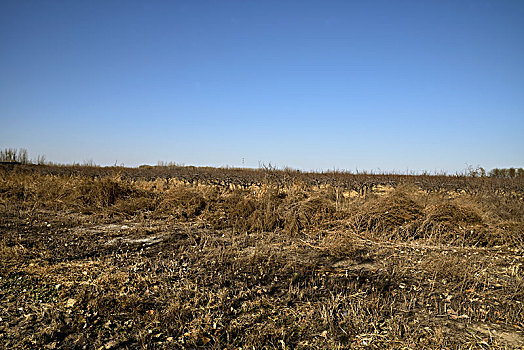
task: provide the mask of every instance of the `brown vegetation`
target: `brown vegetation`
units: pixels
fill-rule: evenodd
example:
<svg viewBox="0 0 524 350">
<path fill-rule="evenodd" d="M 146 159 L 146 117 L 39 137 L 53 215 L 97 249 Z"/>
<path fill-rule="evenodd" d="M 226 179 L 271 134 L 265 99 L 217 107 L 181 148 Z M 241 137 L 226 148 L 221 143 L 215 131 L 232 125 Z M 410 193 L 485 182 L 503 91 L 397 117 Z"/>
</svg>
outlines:
<svg viewBox="0 0 524 350">
<path fill-rule="evenodd" d="M 248 349 L 425 348 L 518 348 L 524 346 L 524 178 L 489 178 L 328 173 L 320 174 L 289 171 L 178 167 L 122 168 L 64 167 L 19 165 L 0 168 L 0 343 L 2 348 L 59 348 L 98 349 L 173 348 Z"/>
</svg>

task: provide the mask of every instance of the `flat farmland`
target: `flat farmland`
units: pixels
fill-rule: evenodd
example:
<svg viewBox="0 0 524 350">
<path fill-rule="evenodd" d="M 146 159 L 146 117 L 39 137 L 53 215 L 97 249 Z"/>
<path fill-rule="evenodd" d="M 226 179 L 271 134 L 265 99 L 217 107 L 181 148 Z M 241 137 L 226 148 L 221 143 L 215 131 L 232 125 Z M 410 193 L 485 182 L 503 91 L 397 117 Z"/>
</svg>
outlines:
<svg viewBox="0 0 524 350">
<path fill-rule="evenodd" d="M 7 349 L 441 349 L 511 349 L 524 348 L 524 179 L 459 176 L 401 175 L 389 174 L 309 173 L 290 170 L 177 167 L 109 168 L 24 165 L 4 165 L 0 169 L 0 347 Z"/>
</svg>

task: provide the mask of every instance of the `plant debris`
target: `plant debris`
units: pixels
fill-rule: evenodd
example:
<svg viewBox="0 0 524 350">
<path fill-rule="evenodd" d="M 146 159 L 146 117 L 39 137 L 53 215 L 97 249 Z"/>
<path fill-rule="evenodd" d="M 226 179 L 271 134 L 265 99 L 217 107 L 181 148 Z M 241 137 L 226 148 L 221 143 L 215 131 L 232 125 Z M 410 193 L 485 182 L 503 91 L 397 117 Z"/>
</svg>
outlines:
<svg viewBox="0 0 524 350">
<path fill-rule="evenodd" d="M 421 348 L 494 349 L 524 348 L 524 187 L 521 179 L 433 177 L 396 177 L 311 174 L 262 170 L 258 172 L 203 168 L 150 169 L 123 169 L 109 174 L 106 168 L 19 167 L 0 169 L 0 347 L 7 349 L 178 349 L 182 348 L 237 349 L 347 349 Z"/>
</svg>

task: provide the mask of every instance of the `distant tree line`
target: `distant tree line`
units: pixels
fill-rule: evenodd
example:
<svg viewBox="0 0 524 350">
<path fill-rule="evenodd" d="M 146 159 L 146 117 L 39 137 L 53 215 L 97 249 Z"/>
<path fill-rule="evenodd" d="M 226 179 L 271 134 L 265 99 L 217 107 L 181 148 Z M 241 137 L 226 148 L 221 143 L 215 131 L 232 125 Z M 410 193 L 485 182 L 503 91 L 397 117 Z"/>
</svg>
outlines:
<svg viewBox="0 0 524 350">
<path fill-rule="evenodd" d="M 51 161 L 46 160 L 45 155 L 39 155 L 34 159 L 29 158 L 28 151 L 23 148 L 18 149 L 16 148 L 7 148 L 3 149 L 0 149 L 0 163 L 8 163 L 21 164 L 28 165 L 26 164 L 34 165 L 63 166 L 74 166 L 99 167 L 93 160 L 87 160 L 82 163 L 76 162 L 69 164 L 55 163 Z"/>
<path fill-rule="evenodd" d="M 26 149 L 6 148 L 8 149 L 0 150 L 0 161 L 5 162 L 15 162 L 23 164 L 29 164 L 30 162 L 29 158 L 28 157 L 28 153 Z"/>
<path fill-rule="evenodd" d="M 505 179 L 513 178 L 517 178 L 524 177 L 524 168 L 513 168 L 515 167 L 507 168 L 495 168 L 489 171 L 484 170 L 486 169 L 479 165 L 475 167 L 467 164 L 467 168 L 463 171 L 456 174 L 460 176 L 479 178 L 485 177 L 498 178 L 507 178 Z"/>
<path fill-rule="evenodd" d="M 7 162 L 12 163 L 27 164 L 50 165 L 64 166 L 67 164 L 57 164 L 46 160 L 45 155 L 38 155 L 36 159 L 33 160 L 29 158 L 28 151 L 23 148 L 7 148 L 3 149 L 0 149 L 0 162 Z M 495 168 L 487 172 L 483 167 L 479 166 L 475 167 L 468 165 L 466 170 L 459 175 L 463 176 L 476 177 L 507 178 L 519 178 L 524 177 L 524 168 Z M 166 168 L 178 168 L 183 167 L 186 165 L 173 162 L 158 161 L 157 167 Z M 89 166 L 94 167 L 98 166 L 92 161 L 86 161 L 82 164 L 78 163 L 68 164 L 74 166 Z M 270 164 L 269 165 L 261 164 L 263 165 L 258 167 L 267 171 L 277 171 L 278 169 Z M 284 172 L 296 172 L 300 173 L 301 172 L 287 167 L 282 170 Z M 146 167 L 151 168 L 153 166 L 144 166 L 139 167 L 142 168 Z M 363 175 L 369 175 L 368 173 L 364 172 Z M 392 175 L 385 173 L 381 175 Z M 430 174 L 424 173 L 425 176 Z M 335 173 L 339 173 L 338 171 L 334 172 Z"/>
<path fill-rule="evenodd" d="M 18 149 L 16 148 L 7 148 L 0 151 L 0 162 L 16 163 L 23 164 L 39 164 L 41 165 L 46 164 L 50 165 L 52 163 L 48 162 L 47 163 L 44 155 L 38 155 L 35 160 L 30 159 L 27 150 L 23 148 Z"/>
<path fill-rule="evenodd" d="M 494 168 L 489 172 L 489 176 L 491 177 L 498 178 L 511 178 L 524 177 L 524 169 L 522 168 Z"/>
</svg>

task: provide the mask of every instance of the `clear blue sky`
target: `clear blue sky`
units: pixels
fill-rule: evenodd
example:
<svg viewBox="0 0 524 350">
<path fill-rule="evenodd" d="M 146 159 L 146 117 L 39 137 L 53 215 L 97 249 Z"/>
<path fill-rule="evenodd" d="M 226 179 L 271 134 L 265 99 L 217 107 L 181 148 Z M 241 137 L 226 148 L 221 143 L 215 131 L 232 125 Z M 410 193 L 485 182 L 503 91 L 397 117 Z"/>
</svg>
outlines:
<svg viewBox="0 0 524 350">
<path fill-rule="evenodd" d="M 465 168 L 465 164 L 493 167 L 524 166 L 524 1 L 488 0 L 436 1 L 254 1 L 51 1 L 1 0 L 0 5 L 0 147 L 24 147 L 34 157 L 41 153 L 54 162 L 93 161 L 99 164 L 154 164 L 159 160 L 198 165 L 229 166 L 256 166 L 261 162 L 304 169 L 445 170 L 452 172 Z"/>
</svg>

